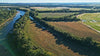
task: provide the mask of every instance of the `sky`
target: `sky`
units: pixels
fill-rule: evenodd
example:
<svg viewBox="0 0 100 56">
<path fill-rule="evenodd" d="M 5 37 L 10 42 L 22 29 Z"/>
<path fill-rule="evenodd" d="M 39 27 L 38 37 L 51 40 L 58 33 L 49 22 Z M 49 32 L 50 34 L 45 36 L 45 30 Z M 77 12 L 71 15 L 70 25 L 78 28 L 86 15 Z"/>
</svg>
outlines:
<svg viewBox="0 0 100 56">
<path fill-rule="evenodd" d="M 100 0 L 0 0 L 0 3 L 66 3 L 79 2 L 100 2 Z"/>
</svg>

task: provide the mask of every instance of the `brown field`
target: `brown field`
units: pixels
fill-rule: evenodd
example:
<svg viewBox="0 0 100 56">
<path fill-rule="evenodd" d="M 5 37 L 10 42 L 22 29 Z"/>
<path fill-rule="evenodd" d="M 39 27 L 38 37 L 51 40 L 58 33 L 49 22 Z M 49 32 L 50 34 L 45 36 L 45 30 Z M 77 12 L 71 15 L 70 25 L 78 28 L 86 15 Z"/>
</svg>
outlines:
<svg viewBox="0 0 100 56">
<path fill-rule="evenodd" d="M 60 45 L 56 44 L 56 40 L 54 36 L 47 31 L 45 30 L 46 31 L 42 31 L 42 29 L 34 26 L 36 26 L 36 25 L 31 23 L 29 27 L 28 25 L 29 28 L 28 33 L 31 34 L 29 35 L 34 37 L 32 37 L 35 43 L 41 47 L 42 47 L 48 51 L 53 52 L 51 53 L 57 54 L 54 56 L 72 56 L 76 55 L 77 56 L 81 56 L 77 53 L 75 53 L 71 50 L 67 48 L 69 47 L 65 47 L 64 45 Z"/>
<path fill-rule="evenodd" d="M 27 32 L 28 36 L 32 38 L 34 43 L 39 46 L 50 52 L 51 52 L 56 55 L 53 56 L 82 56 L 91 55 L 89 56 L 98 55 L 94 53 L 96 52 L 89 51 L 91 52 L 89 52 L 88 48 L 86 49 L 85 49 L 81 46 L 77 45 L 79 44 L 71 43 L 66 42 L 68 43 L 65 42 L 67 41 L 63 41 L 57 37 L 54 36 L 46 30 L 42 30 L 42 28 L 40 28 L 36 27 L 36 24 L 32 22 L 29 21 L 28 24 L 29 22 L 28 26 L 25 27 Z M 62 44 L 57 43 L 59 42 L 62 42 Z"/>
<path fill-rule="evenodd" d="M 49 22 L 50 24 L 60 29 L 61 30 L 66 31 L 64 32 L 68 32 L 74 35 L 82 37 L 91 37 L 95 40 L 100 41 L 100 34 L 95 31 L 91 29 L 79 22 Z"/>
</svg>

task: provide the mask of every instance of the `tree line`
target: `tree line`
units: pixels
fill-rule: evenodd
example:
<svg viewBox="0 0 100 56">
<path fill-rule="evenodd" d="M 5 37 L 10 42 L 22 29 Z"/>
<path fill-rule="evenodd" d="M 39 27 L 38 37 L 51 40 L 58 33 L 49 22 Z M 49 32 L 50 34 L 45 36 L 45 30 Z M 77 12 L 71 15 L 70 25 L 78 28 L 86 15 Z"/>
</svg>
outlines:
<svg viewBox="0 0 100 56">
<path fill-rule="evenodd" d="M 0 24 L 7 20 L 8 19 L 13 17 L 17 12 L 16 10 L 9 10 L 6 8 L 1 8 L 0 11 Z"/>
<path fill-rule="evenodd" d="M 80 19 L 75 16 L 79 14 L 72 14 L 74 15 L 63 16 L 65 17 L 54 18 L 50 17 L 52 18 L 48 17 L 42 18 L 43 20 L 48 21 L 79 21 Z"/>
<path fill-rule="evenodd" d="M 25 31 L 25 27 L 29 24 L 26 22 L 30 21 L 29 14 L 28 10 L 24 16 L 23 16 L 18 20 L 17 21 L 14 25 L 13 33 L 10 33 L 8 37 L 9 42 L 12 43 L 13 49 L 17 51 L 19 55 L 17 56 L 52 56 L 52 53 L 49 52 L 44 50 L 44 49 L 38 46 L 33 42 L 35 40 L 32 40 L 32 37 L 27 36 L 27 32 Z M 28 30 L 28 29 L 27 28 L 27 30 Z"/>
<path fill-rule="evenodd" d="M 63 30 L 60 30 L 57 28 L 49 24 L 45 21 L 38 17 L 36 16 L 38 15 L 36 11 L 36 13 L 34 12 L 35 13 L 30 12 L 30 15 L 40 24 L 45 27 L 48 31 L 52 33 L 56 36 L 58 35 L 62 36 L 65 41 L 67 41 L 74 42 L 87 47 L 97 50 L 99 52 L 100 51 L 100 47 L 98 46 L 99 44 L 99 42 L 93 40 L 92 37 L 87 37 L 85 38 L 76 36 L 71 34 L 67 32 L 61 31 Z"/>
</svg>

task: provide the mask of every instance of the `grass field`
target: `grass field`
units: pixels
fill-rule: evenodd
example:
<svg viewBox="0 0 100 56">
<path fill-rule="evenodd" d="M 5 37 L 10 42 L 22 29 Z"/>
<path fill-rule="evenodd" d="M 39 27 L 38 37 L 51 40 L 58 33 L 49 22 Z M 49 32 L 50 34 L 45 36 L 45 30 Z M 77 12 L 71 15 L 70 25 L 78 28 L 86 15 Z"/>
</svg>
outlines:
<svg viewBox="0 0 100 56">
<path fill-rule="evenodd" d="M 55 39 L 55 36 L 54 36 L 46 30 L 44 31 L 40 28 L 36 27 L 36 24 L 32 22 L 28 22 L 29 24 L 30 25 L 26 26 L 26 30 L 28 34 L 28 36 L 30 36 L 33 40 L 34 43 L 39 46 L 45 49 L 46 50 L 51 52 L 55 54 L 54 56 L 72 56 L 76 55 L 77 56 L 82 56 L 78 54 L 80 53 L 74 53 L 71 49 L 67 49 L 69 48 L 63 45 L 58 45 L 56 42 L 57 39 Z"/>
<path fill-rule="evenodd" d="M 39 12 L 38 17 L 42 18 L 46 17 L 51 18 L 57 18 L 67 16 L 75 14 L 73 13 L 40 13 Z"/>
<path fill-rule="evenodd" d="M 86 24 L 99 31 L 100 31 L 100 13 L 84 13 L 86 14 L 82 14 L 77 17 L 79 18 L 83 21 L 82 22 Z"/>
<path fill-rule="evenodd" d="M 74 35 L 82 37 L 92 37 L 94 41 L 95 40 L 100 41 L 100 34 L 93 30 L 89 28 L 81 23 L 77 22 L 47 22 L 50 24 L 61 30 L 65 32 L 68 32 Z"/>
<path fill-rule="evenodd" d="M 74 11 L 85 10 L 90 10 L 92 9 L 82 8 L 70 8 L 68 9 Z"/>
<path fill-rule="evenodd" d="M 51 11 L 52 10 L 53 11 L 58 10 L 67 9 L 67 7 L 31 7 L 31 9 L 35 9 L 39 11 Z"/>
<path fill-rule="evenodd" d="M 92 50 L 87 50 L 89 49 L 85 47 L 85 48 L 77 44 L 70 42 L 72 43 L 64 41 L 63 41 L 62 37 L 56 37 L 52 34 L 47 31 L 48 30 L 43 30 L 43 29 L 38 27 L 35 22 L 34 24 L 32 21 L 28 21 L 27 23 L 28 23 L 26 27 L 25 28 L 26 33 L 27 31 L 27 36 L 32 38 L 33 42 L 34 43 L 47 51 L 51 52 L 55 55 L 53 56 L 85 56 L 89 55 L 92 56 L 97 55 L 97 56 L 99 55 L 95 52 L 90 51 Z"/>
</svg>

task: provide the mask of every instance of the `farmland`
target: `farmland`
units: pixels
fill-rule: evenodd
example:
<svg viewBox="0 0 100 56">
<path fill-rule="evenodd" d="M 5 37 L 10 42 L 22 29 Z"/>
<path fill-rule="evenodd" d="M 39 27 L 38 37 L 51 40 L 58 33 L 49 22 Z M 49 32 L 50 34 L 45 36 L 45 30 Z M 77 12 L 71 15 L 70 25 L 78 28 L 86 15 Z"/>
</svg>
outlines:
<svg viewBox="0 0 100 56">
<path fill-rule="evenodd" d="M 100 31 L 100 14 L 99 5 L 98 7 L 91 5 L 80 4 L 80 5 L 76 3 L 71 5 L 68 3 L 69 4 L 63 3 L 65 4 L 59 3 L 61 4 L 51 3 L 19 3 L 13 4 L 12 2 L 7 8 L 7 4 L 6 3 L 4 7 L 4 8 L 5 9 L 0 9 L 0 23 L 2 25 L 6 23 L 6 22 L 8 23 L 6 27 L 6 24 L 5 27 L 1 28 L 0 29 L 0 51 L 0 56 L 21 56 L 100 56 L 100 33 L 96 32 L 99 31 Z M 2 6 L 3 4 L 0 4 L 1 6 L 0 8 L 2 8 Z M 12 10 L 7 10 L 8 8 L 8 7 Z M 16 12 L 16 9 L 18 12 L 20 12 L 16 14 Z M 11 17 L 14 15 L 16 15 L 15 17 Z M 13 18 L 13 20 L 10 19 Z M 14 7 L 11 7 L 12 6 Z M 9 21 L 10 20 L 12 21 Z"/>
<path fill-rule="evenodd" d="M 79 18 L 83 21 L 82 22 L 86 24 L 99 31 L 100 31 L 100 13 L 84 13 L 86 14 L 82 14 L 77 17 Z"/>
<path fill-rule="evenodd" d="M 50 18 L 57 18 L 67 16 L 75 14 L 73 13 L 39 13 L 38 17 L 43 18 L 47 17 Z"/>
<path fill-rule="evenodd" d="M 68 32 L 74 35 L 82 37 L 93 37 L 94 40 L 96 40 L 100 41 L 100 40 L 99 36 L 100 38 L 100 34 L 95 31 L 94 31 L 91 29 L 87 27 L 81 23 L 77 22 L 47 22 L 50 24 L 61 30 L 65 32 Z"/>
<path fill-rule="evenodd" d="M 36 27 L 36 24 L 31 22 L 29 22 L 29 26 L 27 27 L 28 31 L 27 29 L 28 34 L 34 41 L 34 43 L 37 43 L 35 44 L 45 49 L 46 50 L 51 52 L 55 54 L 55 56 L 64 56 L 68 55 L 69 56 L 70 55 L 71 56 L 75 55 L 80 56 L 78 53 L 75 53 L 69 49 L 68 48 L 68 47 L 63 46 L 65 45 L 60 45 L 56 44 L 56 41 L 55 36 L 54 36 L 46 30 L 44 31 L 42 31 L 42 28 L 40 28 Z M 34 37 L 33 35 L 34 33 Z M 67 52 L 68 50 L 68 54 Z M 67 51 L 66 52 L 66 50 L 67 50 Z"/>
<path fill-rule="evenodd" d="M 92 9 L 82 8 L 70 8 L 68 9 L 74 11 L 85 10 L 90 10 Z"/>
<path fill-rule="evenodd" d="M 79 49 L 82 50 L 86 48 L 82 48 L 80 45 L 73 43 L 69 43 L 69 42 L 65 45 L 56 43 L 59 42 L 63 41 L 61 40 L 63 39 L 58 39 L 62 37 L 56 37 L 52 34 L 46 30 L 44 30 L 37 25 L 38 24 L 31 22 L 33 21 L 29 21 L 26 23 L 28 23 L 26 27 L 25 28 L 26 33 L 27 31 L 27 36 L 30 36 L 33 41 L 31 42 L 36 43 L 34 44 L 54 54 L 54 56 L 74 56 L 74 55 L 78 56 L 82 56 L 85 54 L 78 54 L 81 53 L 85 53 L 87 52 L 83 52 L 86 50 L 82 51 L 77 50 Z M 98 54 L 94 52 L 95 53 L 93 53 L 87 49 L 89 51 L 88 54 L 85 55 L 92 55 L 90 56 L 94 55 L 98 55 Z M 72 50 L 68 48 L 70 48 L 70 47 L 71 45 Z M 73 50 L 73 48 L 76 47 L 77 48 Z M 74 47 L 72 47 L 73 45 Z M 75 51 L 77 52 L 74 52 Z M 93 54 L 90 54 L 91 53 Z"/>
<path fill-rule="evenodd" d="M 53 11 L 65 9 L 69 9 L 66 7 L 30 7 L 31 9 L 35 9 L 39 11 L 51 11 L 52 10 Z"/>
</svg>

